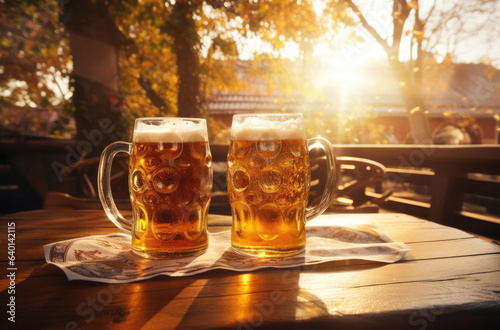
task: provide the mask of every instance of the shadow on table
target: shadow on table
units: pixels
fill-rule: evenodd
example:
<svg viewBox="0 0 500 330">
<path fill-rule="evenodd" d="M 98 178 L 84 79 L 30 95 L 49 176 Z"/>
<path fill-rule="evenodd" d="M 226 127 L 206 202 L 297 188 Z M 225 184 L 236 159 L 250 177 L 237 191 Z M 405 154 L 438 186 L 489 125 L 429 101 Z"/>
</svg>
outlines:
<svg viewBox="0 0 500 330">
<path fill-rule="evenodd" d="M 221 271 L 223 270 L 206 273 L 206 283 L 176 326 L 180 328 L 201 327 L 236 327 L 240 329 L 250 329 L 264 325 L 269 321 L 277 318 L 292 321 L 303 311 L 320 315 L 328 315 L 328 309 L 324 302 L 316 296 L 307 291 L 300 288 L 300 272 L 303 267 L 295 267 L 285 269 L 267 268 L 245 273 Z M 217 262 L 221 264 L 228 263 L 228 259 L 233 262 L 243 258 L 247 260 L 247 265 L 252 265 L 252 258 L 241 256 L 230 249 L 227 250 Z M 211 324 L 210 320 L 200 317 L 207 314 L 207 309 L 211 312 L 210 318 L 219 320 L 219 324 Z M 292 258 L 294 262 L 304 262 L 304 255 Z"/>
<path fill-rule="evenodd" d="M 99 328 L 124 325 L 128 328 L 139 328 L 146 324 L 158 314 L 166 314 L 175 299 L 187 288 L 191 288 L 198 279 L 191 277 L 178 278 L 173 281 L 163 275 L 150 280 L 125 284 L 110 284 L 82 281 L 68 281 L 62 270 L 53 265 L 45 264 L 33 270 L 28 279 L 16 278 L 15 294 L 10 294 L 8 288 L 0 292 L 0 300 L 8 303 L 11 296 L 15 296 L 16 311 L 14 327 L 21 329 L 36 328 L 53 328 L 57 326 L 68 329 L 89 328 Z"/>
<path fill-rule="evenodd" d="M 269 326 L 278 320 L 284 324 L 296 324 L 304 319 L 314 317 L 316 321 L 331 317 L 327 304 L 323 300 L 306 288 L 318 286 L 318 283 L 310 283 L 307 278 L 301 280 L 301 275 L 311 273 L 339 273 L 348 269 L 352 272 L 354 261 L 281 269 L 267 268 L 251 272 L 242 273 L 217 270 L 192 276 L 172 278 L 161 276 L 145 281 L 123 284 L 108 284 L 80 281 L 68 281 L 62 270 L 52 265 L 42 264 L 34 270 L 28 279 L 16 278 L 15 294 L 16 312 L 16 327 L 23 328 L 41 328 L 61 326 L 69 329 L 73 328 L 121 326 L 128 328 L 142 328 L 146 329 L 170 327 L 237 327 L 241 329 L 249 329 L 261 326 Z M 0 293 L 0 300 L 8 302 L 11 295 L 7 289 Z M 236 254 L 232 251 L 226 251 L 219 261 L 226 261 Z M 371 263 L 355 266 L 359 269 L 379 267 L 383 265 Z M 332 282 L 328 289 L 336 285 Z"/>
<path fill-rule="evenodd" d="M 323 284 L 316 281 L 311 281 L 307 274 L 341 273 L 347 270 L 354 271 L 382 267 L 387 264 L 357 260 L 345 260 L 314 265 L 285 268 L 265 268 L 249 272 L 242 273 L 219 270 L 198 275 L 204 276 L 206 282 L 183 315 L 181 320 L 174 325 L 179 328 L 206 327 L 229 327 L 241 329 L 253 329 L 257 327 L 274 327 L 279 319 L 279 326 L 298 326 L 301 322 L 311 318 L 320 323 L 325 320 L 334 317 L 326 302 L 308 288 L 321 289 Z M 217 262 L 224 263 L 228 260 L 237 260 L 239 255 L 228 249 Z M 295 262 L 304 263 L 304 256 L 300 255 L 293 258 Z M 336 287 L 336 283 L 332 281 L 324 289 L 341 289 Z M 211 319 L 220 321 L 216 324 L 210 324 Z M 249 264 L 252 258 L 244 257 Z"/>
</svg>

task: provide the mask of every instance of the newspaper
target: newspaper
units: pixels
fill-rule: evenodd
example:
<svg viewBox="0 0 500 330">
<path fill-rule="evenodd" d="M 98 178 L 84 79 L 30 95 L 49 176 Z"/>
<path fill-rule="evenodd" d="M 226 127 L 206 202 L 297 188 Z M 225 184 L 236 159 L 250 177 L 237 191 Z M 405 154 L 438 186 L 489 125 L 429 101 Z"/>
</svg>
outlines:
<svg viewBox="0 0 500 330">
<path fill-rule="evenodd" d="M 246 256 L 236 253 L 231 247 L 231 234 L 229 230 L 216 233 L 209 233 L 209 246 L 206 252 L 199 256 L 179 259 L 155 260 L 142 258 L 131 251 L 131 237 L 122 233 L 78 238 L 45 245 L 44 250 L 46 261 L 59 267 L 64 271 L 69 280 L 82 280 L 107 283 L 125 283 L 148 279 L 160 275 L 166 275 L 174 277 L 193 275 L 215 269 L 224 269 L 234 271 L 246 272 L 266 267 L 283 268 L 303 266 L 341 260 L 356 259 L 387 263 L 393 263 L 402 259 L 409 249 L 405 244 L 393 241 L 373 225 L 364 225 L 354 228 L 329 225 L 315 225 L 313 220 L 306 227 L 306 250 L 300 254 L 286 258 L 263 258 Z"/>
</svg>

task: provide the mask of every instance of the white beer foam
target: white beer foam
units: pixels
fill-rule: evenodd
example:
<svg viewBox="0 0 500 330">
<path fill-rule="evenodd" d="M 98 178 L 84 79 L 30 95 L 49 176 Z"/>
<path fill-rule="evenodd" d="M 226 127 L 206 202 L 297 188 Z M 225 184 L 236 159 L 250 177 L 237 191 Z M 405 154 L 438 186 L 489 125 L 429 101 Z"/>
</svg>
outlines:
<svg viewBox="0 0 500 330">
<path fill-rule="evenodd" d="M 231 134 L 232 140 L 243 140 L 248 141 L 278 139 L 284 140 L 287 139 L 306 139 L 304 126 L 301 118 L 291 118 L 285 121 L 277 121 L 263 120 L 257 117 L 248 117 L 241 123 L 233 122 Z"/>
<path fill-rule="evenodd" d="M 196 123 L 189 121 L 184 121 L 172 118 L 173 119 L 166 119 L 163 125 L 150 125 L 140 122 L 135 127 L 133 139 L 134 142 L 186 142 L 203 142 L 208 141 L 207 132 L 205 122 Z"/>
</svg>

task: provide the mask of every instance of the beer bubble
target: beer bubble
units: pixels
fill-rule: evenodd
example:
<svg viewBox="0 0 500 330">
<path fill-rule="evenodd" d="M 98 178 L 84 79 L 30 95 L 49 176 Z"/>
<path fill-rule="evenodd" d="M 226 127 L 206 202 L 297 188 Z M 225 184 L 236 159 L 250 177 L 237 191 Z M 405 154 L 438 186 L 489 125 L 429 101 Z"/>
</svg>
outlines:
<svg viewBox="0 0 500 330">
<path fill-rule="evenodd" d="M 153 213 L 152 222 L 152 228 L 154 235 L 157 239 L 165 241 L 174 239 L 177 234 L 178 227 L 182 219 L 177 209 L 167 204 L 162 204 L 157 207 Z"/>
<path fill-rule="evenodd" d="M 137 144 L 134 143 L 135 153 L 137 157 L 141 157 L 145 156 L 148 152 L 149 149 L 147 145 L 141 143 Z"/>
<path fill-rule="evenodd" d="M 281 213 L 280 209 L 277 205 L 270 203 L 262 205 L 257 211 L 256 218 L 256 230 L 259 235 L 262 239 L 267 241 L 276 239 L 279 234 L 279 229 L 281 226 Z"/>
<path fill-rule="evenodd" d="M 142 158 L 140 161 L 144 167 L 145 167 L 149 170 L 155 169 L 161 165 L 161 161 L 159 157 L 155 156 L 149 156 Z"/>
<path fill-rule="evenodd" d="M 210 168 L 212 165 L 212 157 L 211 155 L 207 155 L 205 159 L 205 162 L 206 166 Z"/>
<path fill-rule="evenodd" d="M 258 193 L 254 194 L 255 193 L 248 193 L 245 198 L 248 203 L 252 205 L 260 204 L 262 201 L 262 195 Z"/>
<path fill-rule="evenodd" d="M 262 157 L 267 159 L 276 157 L 281 150 L 281 145 L 282 143 L 277 134 L 271 131 L 260 134 L 258 138 L 257 146 L 257 150 Z"/>
<path fill-rule="evenodd" d="M 202 208 L 198 205 L 192 205 L 184 212 L 185 216 L 184 217 L 184 223 L 185 229 L 184 233 L 186 237 L 190 240 L 197 240 L 200 235 L 202 231 Z"/>
<path fill-rule="evenodd" d="M 232 178 L 232 183 L 234 187 L 237 191 L 243 191 L 248 187 L 250 180 L 250 179 L 247 173 L 243 170 L 238 170 L 233 173 Z"/>
<path fill-rule="evenodd" d="M 133 213 L 134 225 L 132 229 L 133 233 L 134 236 L 138 239 L 142 238 L 145 234 L 147 232 L 148 216 L 146 209 L 141 204 L 137 203 L 136 202 L 133 209 Z"/>
<path fill-rule="evenodd" d="M 172 199 L 175 200 L 175 204 L 178 206 L 184 206 L 191 202 L 192 195 L 189 188 L 186 186 L 178 188 L 174 196 L 172 196 Z"/>
<path fill-rule="evenodd" d="M 290 193 L 284 192 L 277 195 L 275 201 L 280 205 L 289 205 L 292 198 L 292 194 Z"/>
<path fill-rule="evenodd" d="M 191 171 L 192 165 L 189 159 L 182 159 L 182 157 L 178 157 L 174 162 L 174 165 L 177 170 L 179 170 L 179 172 L 183 174 L 187 174 L 190 169 Z"/>
<path fill-rule="evenodd" d="M 253 149 L 254 143 L 246 141 L 235 141 L 237 142 L 232 142 L 232 144 L 230 148 L 232 152 L 236 157 L 236 158 L 240 159 L 246 156 Z"/>
<path fill-rule="evenodd" d="M 270 193 L 276 192 L 280 187 L 282 183 L 282 174 L 275 170 L 265 170 L 260 173 L 258 177 L 258 181 L 259 185 L 263 192 Z"/>
<path fill-rule="evenodd" d="M 174 191 L 178 188 L 179 184 L 179 175 L 178 171 L 174 168 L 163 168 L 154 173 L 152 182 L 154 189 L 161 193 L 170 193 Z"/>
<path fill-rule="evenodd" d="M 247 165 L 249 169 L 257 169 L 265 167 L 267 164 L 265 159 L 259 158 L 253 158 L 248 161 Z"/>
<path fill-rule="evenodd" d="M 144 181 L 145 176 L 143 172 L 139 169 L 135 169 L 132 174 L 131 177 L 131 185 L 133 190 L 138 192 L 142 190 L 144 188 L 145 184 L 145 179 Z"/>
<path fill-rule="evenodd" d="M 148 190 L 144 195 L 143 199 L 144 203 L 151 206 L 155 206 L 160 202 L 160 198 L 157 194 L 150 190 Z"/>
<path fill-rule="evenodd" d="M 232 203 L 237 200 L 235 199 L 237 198 L 235 193 L 231 191 L 229 191 L 228 196 L 229 201 Z"/>
<path fill-rule="evenodd" d="M 295 171 L 295 166 L 296 168 L 298 161 L 297 162 L 296 158 L 288 157 L 281 160 L 283 161 L 280 162 L 280 166 L 288 171 Z"/>
<path fill-rule="evenodd" d="M 210 191 L 211 190 L 213 182 L 213 178 L 211 169 L 206 166 L 197 166 L 197 167 L 193 169 L 193 172 L 191 178 L 193 183 L 196 183 L 196 187 L 200 190 L 204 190 L 205 187 L 208 187 Z"/>
<path fill-rule="evenodd" d="M 189 136 L 188 142 L 189 148 L 191 153 L 194 158 L 203 159 L 204 159 L 209 152 L 207 150 L 208 148 L 207 143 L 204 143 L 205 139 L 200 133 L 196 132 Z"/>
<path fill-rule="evenodd" d="M 289 142 L 288 147 L 291 153 L 294 157 L 299 157 L 306 153 L 305 144 L 299 143 L 301 144 L 295 143 L 290 143 Z"/>
<path fill-rule="evenodd" d="M 207 190 L 205 193 L 201 192 L 200 195 L 200 202 L 204 204 L 208 204 L 211 200 L 211 191 L 212 190 L 208 189 Z"/>
<path fill-rule="evenodd" d="M 297 237 L 299 237 L 304 229 L 305 225 L 304 208 L 300 205 L 294 205 L 288 209 L 285 217 L 285 221 L 287 232 Z"/>
<path fill-rule="evenodd" d="M 183 144 L 181 138 L 177 134 L 173 133 L 166 133 L 161 136 L 161 140 L 158 144 L 158 149 L 157 153 L 164 159 L 174 159 L 178 157 L 182 152 L 183 148 Z"/>
<path fill-rule="evenodd" d="M 234 204 L 232 212 L 233 216 L 233 224 L 234 232 L 239 236 L 243 236 L 246 230 L 246 226 L 248 225 L 252 218 L 251 208 L 247 204 L 243 202 L 238 202 Z"/>
</svg>

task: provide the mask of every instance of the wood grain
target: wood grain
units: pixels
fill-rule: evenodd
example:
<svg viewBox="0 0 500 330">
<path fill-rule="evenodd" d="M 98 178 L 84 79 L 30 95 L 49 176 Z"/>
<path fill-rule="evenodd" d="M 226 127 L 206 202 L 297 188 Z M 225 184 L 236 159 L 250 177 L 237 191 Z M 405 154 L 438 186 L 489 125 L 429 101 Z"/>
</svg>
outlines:
<svg viewBox="0 0 500 330">
<path fill-rule="evenodd" d="M 352 260 L 291 269 L 263 269 L 255 272 L 241 273 L 218 270 L 183 278 L 156 277 L 150 280 L 122 285 L 110 285 L 80 281 L 69 282 L 61 270 L 44 262 L 42 245 L 57 241 L 82 236 L 119 232 L 101 211 L 42 210 L 9 215 L 0 218 L 2 250 L 6 251 L 5 239 L 6 223 L 14 221 L 16 225 L 16 301 L 17 305 L 16 328 L 62 328 L 66 327 L 93 328 L 230 328 L 249 329 L 258 328 L 346 327 L 358 329 L 373 328 L 406 328 L 410 329 L 451 327 L 494 328 L 500 324 L 500 246 L 490 243 L 458 230 L 402 214 L 375 214 L 323 215 L 322 221 L 340 226 L 367 223 L 375 225 L 394 240 L 406 243 L 412 250 L 400 263 L 388 264 Z M 6 266 L 0 269 L 0 301 L 8 301 Z M 211 231 L 227 230 L 230 217 L 211 216 L 210 222 L 220 226 L 209 227 Z M 2 251 L 2 265 L 6 265 L 7 255 Z M 7 321 L 3 317 L 0 326 Z"/>
</svg>

